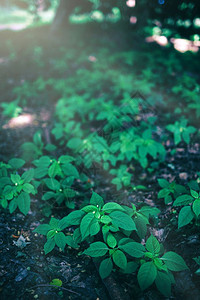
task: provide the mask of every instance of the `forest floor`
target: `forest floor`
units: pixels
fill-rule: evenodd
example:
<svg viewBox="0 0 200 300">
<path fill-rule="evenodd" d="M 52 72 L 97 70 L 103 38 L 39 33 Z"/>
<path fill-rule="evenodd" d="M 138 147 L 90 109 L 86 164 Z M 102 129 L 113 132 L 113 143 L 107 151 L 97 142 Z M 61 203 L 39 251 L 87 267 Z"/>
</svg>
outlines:
<svg viewBox="0 0 200 300">
<path fill-rule="evenodd" d="M 31 210 L 26 217 L 17 211 L 11 214 L 6 210 L 1 209 L 0 222 L 0 296 L 2 300 L 7 299 L 25 300 L 30 299 L 98 299 L 105 300 L 112 299 L 113 292 L 111 289 L 123 294 L 123 299 L 153 300 L 165 298 L 153 287 L 142 293 L 138 287 L 136 278 L 125 275 L 113 274 L 110 287 L 102 281 L 95 266 L 88 257 L 75 254 L 72 249 L 64 253 L 56 249 L 45 257 L 43 249 L 45 238 L 32 232 L 41 223 L 46 223 L 46 219 L 39 208 L 40 199 L 33 199 Z M 13 98 L 13 89 L 27 81 L 34 82 L 38 77 L 49 78 L 55 72 L 51 67 L 54 60 L 59 59 L 58 47 L 74 47 L 75 43 L 71 46 L 70 35 L 66 35 L 64 42 L 64 35 L 55 37 L 49 31 L 48 26 L 41 29 L 28 29 L 20 32 L 0 31 L 0 38 L 1 42 L 0 49 L 0 80 L 1 102 L 11 102 Z M 193 259 L 199 255 L 200 239 L 198 228 L 190 224 L 179 231 L 173 224 L 173 210 L 171 206 L 167 206 L 161 201 L 157 201 L 156 197 L 158 190 L 156 179 L 158 175 L 153 174 L 149 175 L 139 170 L 143 177 L 142 184 L 148 187 L 148 191 L 134 191 L 131 196 L 136 203 L 142 199 L 145 203 L 157 206 L 161 211 L 161 217 L 157 229 L 151 228 L 152 232 L 164 245 L 167 250 L 175 251 L 183 257 L 190 269 L 176 274 L 176 283 L 172 291 L 171 299 L 200 299 L 200 277 L 193 273 L 198 269 Z M 50 89 L 46 88 L 38 97 L 30 96 L 28 104 L 23 110 L 24 115 L 32 116 L 31 122 L 22 125 L 15 120 L 8 119 L 5 115 L 1 114 L 0 119 L 0 161 L 7 161 L 11 158 L 20 156 L 20 145 L 31 140 L 33 135 L 38 129 L 42 129 L 44 137 L 48 141 L 53 124 L 53 116 L 58 95 Z M 174 156 L 167 155 L 165 163 L 159 166 L 159 176 L 163 175 L 168 180 L 176 179 L 179 183 L 184 185 L 195 173 L 200 171 L 200 161 L 199 142 L 191 146 L 181 145 Z M 114 43 L 118 45 L 119 39 L 123 48 L 134 47 L 138 50 L 142 41 L 136 37 L 135 41 L 129 44 L 123 44 L 126 40 L 122 41 L 120 36 L 116 36 Z M 98 47 L 92 40 L 88 53 L 93 57 L 97 48 L 106 45 L 106 37 Z M 111 189 L 107 180 L 100 174 L 99 182 L 101 182 L 98 190 Z M 40 51 L 40 47 L 43 47 L 43 60 L 45 67 L 38 67 L 37 60 L 37 55 Z M 58 289 L 49 284 L 55 278 L 62 280 L 63 286 Z M 67 72 L 67 76 L 76 69 L 80 67 L 78 61 L 73 62 Z M 52 212 L 55 217 L 64 215 L 62 207 L 58 207 Z M 21 234 L 26 240 L 26 245 L 21 247 L 16 242 Z M 154 45 L 145 46 L 146 51 L 156 51 L 158 46 Z M 80 55 L 83 47 L 89 47 L 86 43 L 79 46 Z M 91 38 L 90 34 L 85 32 L 85 37 Z M 136 178 L 137 184 L 141 184 L 140 179 Z M 172 146 L 169 142 L 168 149 Z M 87 69 L 87 61 L 84 65 Z M 154 115 L 159 113 L 155 110 Z M 162 123 L 162 114 L 160 118 Z"/>
</svg>

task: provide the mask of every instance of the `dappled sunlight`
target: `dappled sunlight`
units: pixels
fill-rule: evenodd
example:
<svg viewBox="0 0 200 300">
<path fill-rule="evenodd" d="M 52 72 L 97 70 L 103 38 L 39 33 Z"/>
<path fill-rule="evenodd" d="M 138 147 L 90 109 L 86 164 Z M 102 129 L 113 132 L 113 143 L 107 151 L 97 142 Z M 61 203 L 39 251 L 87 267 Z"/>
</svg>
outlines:
<svg viewBox="0 0 200 300">
<path fill-rule="evenodd" d="M 147 43 L 155 42 L 161 46 L 165 46 L 168 45 L 168 39 L 164 36 L 153 35 L 153 36 L 148 37 L 145 39 Z"/>
<path fill-rule="evenodd" d="M 127 3 L 125 4 L 129 7 L 133 7 L 131 8 L 135 7 L 136 3 L 136 1 L 134 0 L 129 0 L 125 2 Z"/>
<path fill-rule="evenodd" d="M 0 64 L 3 64 L 8 62 L 8 58 L 4 57 L 0 57 Z"/>
<path fill-rule="evenodd" d="M 171 43 L 173 43 L 175 49 L 180 52 L 183 53 L 188 51 L 197 52 L 199 51 L 199 47 L 198 45 L 197 47 L 197 42 L 195 45 L 195 42 L 185 39 L 180 39 L 172 38 L 170 39 Z M 199 42 L 198 44 L 199 45 Z"/>
<path fill-rule="evenodd" d="M 90 55 L 88 58 L 89 61 L 92 62 L 96 62 L 97 60 L 98 59 L 94 56 Z"/>
<path fill-rule="evenodd" d="M 25 127 L 34 125 L 34 124 L 36 121 L 36 116 L 31 114 L 23 114 L 17 117 L 11 118 L 8 123 L 6 123 L 3 127 L 4 129 L 13 128 L 23 128 Z"/>
<path fill-rule="evenodd" d="M 130 19 L 130 23 L 132 24 L 136 24 L 137 22 L 137 17 L 135 16 L 131 16 Z"/>
<path fill-rule="evenodd" d="M 33 14 L 32 14 L 26 10 L 17 8 L 17 7 L 12 6 L 8 8 L 1 8 L 0 13 L 0 31 L 4 30 L 8 30 L 17 31 L 23 30 L 37 23 L 34 18 L 35 18 Z M 38 13 L 38 17 L 39 17 L 38 21 L 44 23 L 49 23 L 53 20 L 55 13 L 54 9 L 50 9 L 46 11 L 39 11 Z"/>
<path fill-rule="evenodd" d="M 24 29 L 28 27 L 31 23 L 12 23 L 10 24 L 0 24 L 0 31 L 2 30 L 6 30 L 19 31 Z"/>
<path fill-rule="evenodd" d="M 188 51 L 194 52 L 198 52 L 199 50 L 200 45 L 200 41 L 193 41 L 185 39 L 177 38 L 171 38 L 170 41 L 171 44 L 173 44 L 174 48 L 178 51 L 182 53 L 184 53 Z M 145 38 L 146 42 L 149 43 L 155 42 L 161 46 L 167 46 L 169 43 L 168 39 L 164 36 L 155 35 L 151 36 Z"/>
</svg>

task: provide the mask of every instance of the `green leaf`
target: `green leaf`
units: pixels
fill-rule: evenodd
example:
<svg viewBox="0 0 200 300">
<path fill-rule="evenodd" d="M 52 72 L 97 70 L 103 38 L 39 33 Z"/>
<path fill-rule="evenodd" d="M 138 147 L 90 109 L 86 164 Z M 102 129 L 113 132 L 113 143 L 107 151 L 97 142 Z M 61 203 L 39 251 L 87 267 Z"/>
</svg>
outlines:
<svg viewBox="0 0 200 300">
<path fill-rule="evenodd" d="M 107 240 L 108 241 L 106 241 L 109 247 L 111 248 L 115 248 L 117 244 L 117 241 L 113 235 L 114 234 L 108 233 Z"/>
<path fill-rule="evenodd" d="M 125 255 L 122 251 L 118 250 L 117 250 L 113 253 L 112 257 L 115 264 L 122 269 L 125 269 L 127 265 L 127 260 Z"/>
<path fill-rule="evenodd" d="M 173 204 L 173 206 L 177 206 L 186 205 L 192 202 L 193 201 L 193 197 L 190 195 L 185 194 L 183 195 L 182 195 L 176 198 L 176 199 Z"/>
<path fill-rule="evenodd" d="M 96 193 L 94 192 L 93 191 L 92 196 L 90 200 L 90 204 L 96 206 L 97 206 L 101 208 L 104 204 L 103 198 Z"/>
<path fill-rule="evenodd" d="M 51 144 L 48 143 L 48 145 L 47 143 L 44 149 L 48 151 L 48 152 L 52 152 L 56 150 L 57 148 L 55 145 Z"/>
<path fill-rule="evenodd" d="M 53 228 L 52 230 L 48 231 L 47 235 L 47 239 L 51 239 L 55 236 L 56 232 L 55 228 L 54 230 Z M 51 226 L 51 228 L 52 228 L 52 227 Z"/>
<path fill-rule="evenodd" d="M 190 191 L 192 196 L 193 197 L 197 199 L 198 197 L 199 199 L 199 195 L 197 191 L 196 193 L 196 191 L 191 189 Z"/>
<path fill-rule="evenodd" d="M 170 195 L 168 195 L 164 198 L 165 204 L 168 204 L 172 202 L 172 196 Z"/>
<path fill-rule="evenodd" d="M 63 252 L 66 245 L 66 237 L 64 233 L 63 232 L 59 232 L 55 234 L 54 239 L 57 246 L 62 249 Z"/>
<path fill-rule="evenodd" d="M 76 193 L 76 191 L 70 188 L 65 188 L 64 191 L 63 191 L 66 198 L 71 198 L 75 197 Z"/>
<path fill-rule="evenodd" d="M 55 245 L 55 240 L 53 239 L 48 239 L 46 243 L 45 242 L 44 247 L 45 255 L 52 251 L 54 249 Z"/>
<path fill-rule="evenodd" d="M 167 180 L 163 179 L 158 179 L 158 184 L 159 182 L 160 187 L 164 188 L 168 188 L 169 184 L 169 182 Z"/>
<path fill-rule="evenodd" d="M 142 264 L 138 272 L 137 278 L 140 286 L 141 290 L 145 290 L 146 289 L 153 284 L 154 280 L 156 279 L 157 273 L 157 269 L 153 263 L 154 262 L 147 262 L 143 264 Z"/>
<path fill-rule="evenodd" d="M 22 179 L 23 179 L 25 183 L 29 183 L 34 177 L 34 169 L 30 168 L 32 169 L 30 169 L 26 171 L 22 174 Z"/>
<path fill-rule="evenodd" d="M 53 217 L 51 217 L 49 224 L 50 225 L 52 229 L 56 229 L 59 228 L 59 220 Z"/>
<path fill-rule="evenodd" d="M 185 130 L 185 131 L 182 132 L 182 135 L 183 139 L 186 143 L 187 144 L 191 143 L 190 142 L 190 136 L 189 132 Z"/>
<path fill-rule="evenodd" d="M 149 217 L 150 216 L 157 216 L 160 212 L 160 210 L 158 208 L 154 207 L 146 206 L 144 206 L 138 211 L 147 217 L 148 219 Z"/>
<path fill-rule="evenodd" d="M 59 160 L 61 164 L 64 164 L 69 163 L 75 161 L 75 158 L 71 156 L 65 155 L 63 155 L 59 157 Z"/>
<path fill-rule="evenodd" d="M 142 145 L 140 146 L 139 147 L 139 153 L 140 157 L 146 157 L 147 153 L 147 147 Z"/>
<path fill-rule="evenodd" d="M 91 223 L 90 226 L 89 230 L 89 234 L 92 236 L 96 235 L 100 230 L 101 227 L 100 226 L 99 221 L 95 218 L 94 218 Z"/>
<path fill-rule="evenodd" d="M 48 188 L 55 191 L 60 189 L 60 182 L 53 178 L 46 178 L 48 179 L 44 179 L 44 181 Z"/>
<path fill-rule="evenodd" d="M 174 131 L 174 141 L 175 145 L 179 144 L 181 141 L 181 137 L 180 132 L 176 131 Z"/>
<path fill-rule="evenodd" d="M 125 213 L 124 213 L 120 211 L 114 211 L 109 214 L 112 220 L 112 224 L 121 228 L 125 230 L 136 230 L 136 227 L 134 222 L 130 216 Z"/>
<path fill-rule="evenodd" d="M 147 217 L 146 217 L 139 213 L 137 213 L 137 215 L 134 219 L 135 225 L 136 223 L 137 233 L 138 235 L 141 239 L 145 237 L 147 232 L 147 224 L 149 224 Z"/>
<path fill-rule="evenodd" d="M 157 239 L 152 235 L 148 238 L 148 239 L 146 243 L 146 249 L 154 255 L 159 253 L 160 251 L 160 245 Z"/>
<path fill-rule="evenodd" d="M 48 231 L 52 230 L 51 229 L 51 226 L 48 224 L 42 224 L 40 225 L 35 229 L 32 231 L 43 235 L 47 235 Z"/>
<path fill-rule="evenodd" d="M 194 202 L 192 207 L 193 211 L 197 217 L 200 215 L 200 199 L 196 199 Z"/>
<path fill-rule="evenodd" d="M 62 164 L 62 169 L 63 173 L 67 176 L 72 176 L 76 178 L 79 178 L 79 174 L 77 169 L 72 164 L 68 163 L 63 165 Z"/>
<path fill-rule="evenodd" d="M 32 160 L 38 157 L 41 153 L 41 152 L 38 148 L 37 146 L 30 142 L 27 142 L 21 145 L 21 150 L 23 151 L 23 155 L 22 155 L 25 160 L 28 161 Z"/>
<path fill-rule="evenodd" d="M 36 168 L 34 171 L 34 177 L 37 179 L 39 179 L 47 175 L 48 173 L 48 168 L 46 167 L 41 167 L 43 166 Z"/>
<path fill-rule="evenodd" d="M 42 140 L 41 133 L 42 132 L 38 131 L 34 134 L 33 139 L 34 142 L 38 147 L 42 147 L 43 145 Z"/>
<path fill-rule="evenodd" d="M 162 257 L 161 259 L 164 261 L 168 269 L 172 271 L 181 271 L 187 269 L 189 269 L 188 268 L 183 259 L 183 258 L 174 252 L 170 251 L 171 252 L 166 252 Z"/>
<path fill-rule="evenodd" d="M 62 230 L 69 226 L 74 225 L 78 225 L 80 224 L 82 219 L 85 214 L 82 210 L 76 210 L 72 212 L 65 217 L 60 220 L 59 224 L 59 228 Z"/>
<path fill-rule="evenodd" d="M 93 213 L 89 213 L 87 214 L 82 218 L 80 226 L 81 236 L 82 234 L 82 239 L 83 241 L 85 237 L 86 238 L 90 233 L 90 227 L 92 222 L 95 217 Z"/>
<path fill-rule="evenodd" d="M 108 224 L 112 222 L 112 219 L 107 215 L 103 215 L 100 220 L 101 223 Z"/>
<path fill-rule="evenodd" d="M 29 194 L 28 194 L 24 192 L 23 192 L 18 196 L 17 201 L 17 203 L 18 207 L 23 214 L 26 215 L 30 209 L 30 198 Z"/>
<path fill-rule="evenodd" d="M 1 204 L 4 209 L 6 209 L 8 205 L 8 201 L 4 198 L 5 199 L 1 199 Z"/>
<path fill-rule="evenodd" d="M 49 156 L 43 156 L 41 157 L 37 160 L 33 161 L 33 163 L 35 166 L 41 168 L 39 167 L 44 168 L 48 168 L 49 164 L 50 166 L 51 160 Z"/>
<path fill-rule="evenodd" d="M 83 253 L 89 256 L 94 257 L 100 257 L 105 255 L 109 249 L 108 248 L 106 244 L 102 242 L 93 242 L 95 243 L 90 244 L 89 248 L 84 251 Z"/>
<path fill-rule="evenodd" d="M 171 293 L 171 281 L 169 276 L 168 273 L 164 272 L 158 270 L 157 273 L 157 275 L 155 281 L 156 286 L 159 291 L 166 297 L 170 297 Z"/>
<path fill-rule="evenodd" d="M 66 237 L 66 244 L 71 247 L 74 248 L 78 248 L 78 245 L 75 239 L 73 239 L 75 238 L 69 235 L 67 236 Z"/>
<path fill-rule="evenodd" d="M 31 194 L 29 193 L 34 194 L 35 194 L 35 190 L 34 186 L 29 183 L 25 183 L 24 185 L 23 183 L 23 188 L 24 192 Z"/>
<path fill-rule="evenodd" d="M 79 148 L 82 144 L 82 140 L 79 138 L 74 138 L 76 137 L 72 138 L 68 141 L 67 146 L 68 147 L 71 149 L 75 149 Z"/>
<path fill-rule="evenodd" d="M 15 191 L 15 187 L 8 185 L 6 185 L 3 190 L 3 194 L 2 192 L 3 195 L 7 200 L 11 200 L 13 197 L 13 195 Z"/>
<path fill-rule="evenodd" d="M 138 266 L 139 265 L 135 262 L 128 262 L 126 267 L 123 271 L 124 273 L 129 274 L 133 273 L 137 270 Z"/>
<path fill-rule="evenodd" d="M 22 159 L 18 158 L 14 158 L 8 161 L 9 166 L 10 164 L 12 168 L 17 169 L 21 168 L 25 163 L 26 162 Z"/>
<path fill-rule="evenodd" d="M 60 287 L 62 286 L 62 281 L 59 279 L 53 279 L 50 283 L 50 285 Z"/>
<path fill-rule="evenodd" d="M 113 267 L 113 264 L 111 258 L 107 258 L 103 260 L 100 265 L 99 269 L 99 273 L 102 279 L 103 279 L 109 276 L 112 271 Z"/>
<path fill-rule="evenodd" d="M 11 183 L 12 185 L 12 183 L 9 177 L 1 177 L 0 180 L 0 189 L 2 189 L 7 185 L 9 185 L 9 187 Z"/>
<path fill-rule="evenodd" d="M 102 211 L 107 212 L 105 213 L 109 213 L 115 210 L 124 211 L 124 208 L 120 205 L 114 202 L 111 202 L 107 203 L 103 206 Z"/>
<path fill-rule="evenodd" d="M 9 204 L 9 212 L 12 213 L 16 210 L 17 206 L 17 202 L 16 199 L 13 199 Z"/>
<path fill-rule="evenodd" d="M 17 185 L 21 184 L 22 181 L 20 176 L 17 174 L 11 174 L 11 181 L 15 184 Z"/>
<path fill-rule="evenodd" d="M 48 172 L 49 177 L 53 178 L 57 176 L 58 174 L 58 176 L 62 176 L 62 171 L 60 166 L 57 161 L 54 161 L 52 165 L 49 167 Z"/>
<path fill-rule="evenodd" d="M 187 207 L 184 207 L 180 210 L 178 218 L 178 228 L 180 228 L 190 223 L 194 217 L 194 214 L 190 206 L 185 206 Z"/>
<path fill-rule="evenodd" d="M 88 206 L 84 206 L 81 210 L 87 213 L 90 212 L 96 211 L 95 212 L 99 209 L 95 206 L 93 205 L 86 205 Z"/>
<path fill-rule="evenodd" d="M 170 194 L 170 190 L 167 188 L 163 188 L 165 189 L 160 190 L 158 194 L 158 198 L 161 199 L 159 198 L 164 198 L 168 195 Z"/>
<path fill-rule="evenodd" d="M 167 271 L 167 267 L 164 263 L 160 258 L 154 258 L 154 260 L 153 261 L 158 270 L 160 270 Z"/>
<path fill-rule="evenodd" d="M 80 229 L 81 228 L 76 228 L 74 231 L 73 235 L 73 239 L 74 239 L 76 243 L 80 243 L 82 240 Z"/>
<path fill-rule="evenodd" d="M 197 191 L 199 191 L 199 186 L 197 182 L 198 181 L 191 180 L 193 181 L 188 182 L 188 187 L 189 185 L 190 189 Z"/>
<path fill-rule="evenodd" d="M 44 201 L 51 199 L 52 198 L 56 198 L 56 193 L 49 191 L 50 192 L 46 192 L 42 197 L 42 200 L 46 200 Z"/>
<path fill-rule="evenodd" d="M 134 240 L 130 238 L 123 238 L 119 240 L 118 243 L 120 245 L 124 245 L 131 242 L 134 242 Z M 144 247 L 144 249 L 145 249 L 145 248 Z"/>
<path fill-rule="evenodd" d="M 137 258 L 143 257 L 145 253 L 145 248 L 142 244 L 135 242 L 130 242 L 119 246 L 119 250 L 120 249 L 124 251 L 130 255 L 131 256 Z"/>
</svg>

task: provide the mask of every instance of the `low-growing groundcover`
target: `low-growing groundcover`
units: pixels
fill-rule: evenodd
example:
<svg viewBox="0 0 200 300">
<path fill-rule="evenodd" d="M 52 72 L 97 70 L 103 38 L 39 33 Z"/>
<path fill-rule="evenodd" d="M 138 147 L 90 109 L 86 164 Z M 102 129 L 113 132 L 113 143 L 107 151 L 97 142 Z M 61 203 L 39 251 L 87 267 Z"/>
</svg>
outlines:
<svg viewBox="0 0 200 300">
<path fill-rule="evenodd" d="M 183 299 L 199 299 L 199 250 L 200 180 L 198 111 L 194 110 L 195 95 L 189 99 L 186 95 L 199 85 L 193 66 L 188 66 L 181 81 L 181 68 L 192 57 L 181 58 L 171 50 L 165 53 L 168 57 L 168 65 L 162 51 L 146 45 L 141 45 L 139 51 L 122 47 L 118 50 L 107 38 L 107 44 L 87 45 L 82 41 L 71 36 L 71 44 L 62 44 L 58 39 L 55 44 L 59 44 L 58 53 L 40 41 L 43 55 L 35 60 L 31 47 L 27 48 L 26 61 L 17 60 L 12 62 L 25 77 L 25 81 L 13 83 L 12 91 L 4 91 L 5 96 L 9 94 L 13 101 L 5 101 L 1 107 L 2 122 L 1 127 L 2 137 L 0 171 L 2 254 L 1 291 L 2 298 L 19 299 L 118 299 L 148 299 L 163 299 L 168 298 Z M 42 119 L 38 116 L 26 127 L 19 128 L 9 125 L 9 120 L 24 113 L 37 114 L 42 106 L 48 116 Z M 27 60 L 33 66 L 31 78 L 26 69 Z M 179 82 L 174 82 L 174 72 L 179 75 Z M 192 81 L 187 73 L 190 67 L 193 75 Z M 154 72 L 156 61 L 158 73 Z M 177 89 L 181 83 L 184 90 Z M 177 103 L 177 93 L 181 99 Z"/>
</svg>

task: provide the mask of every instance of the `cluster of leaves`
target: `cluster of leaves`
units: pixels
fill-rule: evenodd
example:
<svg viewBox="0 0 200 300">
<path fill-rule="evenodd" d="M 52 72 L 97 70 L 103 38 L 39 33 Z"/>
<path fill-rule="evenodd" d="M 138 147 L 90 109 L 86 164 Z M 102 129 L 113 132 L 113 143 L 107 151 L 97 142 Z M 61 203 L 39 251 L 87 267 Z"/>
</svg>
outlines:
<svg viewBox="0 0 200 300">
<path fill-rule="evenodd" d="M 102 165 L 104 169 L 108 171 L 114 176 L 112 183 L 117 185 L 117 190 L 121 189 L 123 185 L 126 186 L 130 185 L 132 173 L 128 171 L 126 165 L 133 161 L 137 162 L 145 169 L 149 166 L 148 170 L 151 171 L 158 167 L 159 163 L 165 159 L 166 151 L 161 141 L 156 141 L 155 137 L 157 128 L 155 124 L 156 117 L 149 117 L 147 122 L 141 121 L 138 125 L 136 121 L 141 111 L 140 107 L 145 103 L 139 99 L 133 99 L 128 102 L 123 99 L 120 107 L 116 105 L 111 101 L 105 103 L 97 100 L 102 109 L 100 113 L 96 110 L 97 104 L 93 101 L 86 107 L 81 104 L 86 102 L 81 98 L 79 108 L 75 108 L 77 97 L 70 99 L 63 98 L 58 101 L 57 108 L 57 114 L 60 122 L 55 125 L 52 131 L 56 139 L 63 145 L 65 140 L 67 140 L 66 147 L 77 154 L 82 159 L 78 162 L 83 164 L 85 169 L 91 168 L 92 164 Z M 107 123 L 104 126 L 92 133 L 89 133 L 82 128 L 88 116 L 90 121 L 97 123 L 99 121 Z M 76 111 L 81 119 L 81 123 L 72 120 Z M 73 137 L 70 136 L 73 130 Z M 99 124 L 94 124 L 95 127 Z"/>
<path fill-rule="evenodd" d="M 38 159 L 32 162 L 33 167 L 24 171 L 25 160 L 18 158 L 14 158 L 5 163 L 1 162 L 0 167 L 0 178 L 1 206 L 6 209 L 8 206 L 11 213 L 18 207 L 21 212 L 26 215 L 30 209 L 30 195 L 35 195 L 42 191 L 42 200 L 47 201 L 52 199 L 54 204 L 55 203 L 59 205 L 64 202 L 67 207 L 72 209 L 76 206 L 73 200 L 77 193 L 73 187 L 74 181 L 80 178 L 78 170 L 72 163 L 75 159 L 71 156 L 63 155 L 57 159 L 47 156 L 42 156 Z M 45 213 L 49 215 L 51 213 L 51 209 L 49 206 L 49 212 Z M 39 190 L 40 184 L 42 188 Z"/>
<path fill-rule="evenodd" d="M 79 180 L 87 179 L 78 169 L 90 170 L 95 163 L 107 171 L 113 176 L 112 182 L 119 190 L 124 186 L 129 188 L 136 167 L 140 166 L 150 172 L 158 167 L 160 162 L 164 162 L 166 151 L 164 145 L 166 139 L 166 132 L 162 136 L 153 109 L 149 117 L 150 104 L 154 105 L 158 103 L 164 105 L 160 90 L 161 73 L 165 70 L 172 88 L 172 93 L 180 95 L 184 101 L 179 112 L 187 112 L 195 108 L 197 117 L 199 116 L 199 104 L 197 94 L 199 85 L 187 75 L 185 87 L 180 81 L 175 87 L 173 74 L 181 71 L 179 62 L 175 55 L 169 55 L 165 61 L 159 53 L 148 55 L 135 51 L 123 52 L 113 51 L 111 56 L 106 49 L 97 52 L 92 62 L 87 53 L 83 51 L 81 56 L 64 49 L 65 55 L 64 60 L 52 61 L 52 66 L 61 79 L 53 78 L 46 80 L 39 78 L 33 84 L 26 82 L 14 90 L 17 100 L 9 104 L 2 104 L 3 114 L 12 117 L 21 112 L 21 107 L 27 103 L 27 99 L 34 99 L 49 86 L 51 90 L 61 97 L 56 106 L 56 120 L 52 132 L 57 142 L 68 155 L 63 155 L 55 158 L 52 154 L 56 147 L 50 143 L 46 145 L 42 140 L 41 132 L 36 132 L 33 138 L 33 142 L 28 142 L 22 145 L 23 159 L 12 159 L 7 164 L 1 163 L 0 170 L 0 184 L 1 204 L 4 208 L 8 207 L 11 213 L 18 208 L 22 213 L 27 214 L 30 208 L 30 196 L 41 192 L 44 206 L 48 200 L 59 205 L 63 202 L 69 208 L 74 208 L 76 203 L 72 200 L 78 195 L 74 188 Z M 46 235 L 48 239 L 43 248 L 46 254 L 52 251 L 56 245 L 64 251 L 66 245 L 76 249 L 83 241 L 83 246 L 89 243 L 89 247 L 83 253 L 92 257 L 100 259 L 99 271 L 102 278 L 106 278 L 114 270 L 119 270 L 126 273 L 134 273 L 138 270 L 138 281 L 142 290 L 147 289 L 154 282 L 161 293 L 168 297 L 170 293 L 171 285 L 174 281 L 172 272 L 185 269 L 186 265 L 180 256 L 173 252 L 164 253 L 163 247 L 152 235 L 147 239 L 148 227 L 153 217 L 160 213 L 158 209 L 145 206 L 141 207 L 120 205 L 114 202 L 104 203 L 103 198 L 93 192 L 90 203 L 79 210 L 75 210 L 60 220 L 51 217 L 50 223 L 40 225 L 34 232 Z M 179 228 L 188 224 L 194 219 L 198 220 L 200 212 L 199 188 L 193 182 L 186 187 L 160 179 L 158 181 L 161 188 L 157 198 L 164 198 L 165 203 L 169 204 L 173 202 L 173 206 L 183 206 L 179 213 L 178 222 Z M 174 144 L 178 145 L 182 140 L 188 145 L 191 141 L 191 135 L 197 131 L 193 126 L 188 126 L 189 120 L 183 119 L 172 124 L 168 123 L 164 125 L 166 129 L 174 134 Z M 74 57 L 79 68 L 71 68 L 70 76 L 65 79 L 66 71 L 74 61 Z M 39 65 L 42 55 L 42 51 L 35 49 L 35 59 Z M 136 95 L 132 99 L 131 95 L 138 90 L 142 91 L 147 101 L 142 100 L 140 95 Z M 34 166 L 30 170 L 23 169 L 26 160 Z M 65 230 L 73 225 L 73 235 Z M 120 69 L 115 67 L 121 62 Z M 91 125 L 88 131 L 88 121 Z"/>
<path fill-rule="evenodd" d="M 56 203 L 60 205 L 63 202 L 65 202 L 65 205 L 70 208 L 74 208 L 75 203 L 72 201 L 76 194 L 76 191 L 72 187 L 74 180 L 79 178 L 79 173 L 75 166 L 71 164 L 75 159 L 71 156 L 65 155 L 61 155 L 58 159 L 52 158 L 48 156 L 42 156 L 38 159 L 32 162 L 36 168 L 34 169 L 35 173 L 35 178 L 42 180 L 42 181 L 49 190 L 44 193 L 41 199 L 45 201 L 47 200 L 54 199 Z"/>
<path fill-rule="evenodd" d="M 8 117 L 10 118 L 17 117 L 20 113 L 21 115 L 22 109 L 19 105 L 19 101 L 17 100 L 15 100 L 9 103 L 5 102 L 3 102 L 1 103 L 2 113 L 5 117 Z"/>
<path fill-rule="evenodd" d="M 183 259 L 177 254 L 173 252 L 168 252 L 164 253 L 164 249 L 159 243 L 156 238 L 151 235 L 146 242 L 146 247 L 132 238 L 133 232 L 137 233 L 139 239 L 144 239 L 147 233 L 147 228 L 150 216 L 159 214 L 159 209 L 144 206 L 137 210 L 135 206 L 130 207 L 119 204 L 115 202 L 109 202 L 105 204 L 102 197 L 93 192 L 89 205 L 84 206 L 81 210 L 75 210 L 62 219 L 58 220 L 54 218 L 51 219 L 49 224 L 43 224 L 38 226 L 34 231 L 47 236 L 47 241 L 44 246 L 45 255 L 53 250 L 56 245 L 64 251 L 66 245 L 74 248 L 78 248 L 81 242 L 86 241 L 89 243 L 89 247 L 82 253 L 94 258 L 101 258 L 99 269 L 100 276 L 105 279 L 115 268 L 126 274 L 135 273 L 138 269 L 138 282 L 142 290 L 144 290 L 153 284 L 154 280 L 159 291 L 166 296 L 170 296 L 171 288 L 171 284 L 175 282 L 171 271 L 180 271 L 187 268 Z M 72 235 L 66 235 L 61 231 L 72 226 L 77 226 Z M 97 241 L 93 242 L 94 238 Z"/>
<path fill-rule="evenodd" d="M 187 126 L 188 120 L 186 119 L 182 119 L 181 121 L 177 121 L 173 124 L 170 124 L 166 126 L 166 129 L 173 133 L 174 137 L 174 144 L 177 145 L 183 140 L 186 144 L 189 144 L 190 142 L 190 135 L 196 132 L 196 128 L 192 126 Z"/>
<path fill-rule="evenodd" d="M 8 205 L 9 207 L 10 214 L 16 210 L 17 206 L 21 212 L 26 215 L 30 209 L 30 194 L 37 194 L 37 187 L 32 181 L 34 177 L 34 170 L 30 169 L 26 171 L 20 176 L 17 171 L 20 168 L 25 164 L 24 160 L 18 158 L 14 158 L 9 160 L 8 164 L 1 163 L 0 168 L 0 199 L 2 207 L 7 208 Z"/>
<path fill-rule="evenodd" d="M 199 184 L 195 181 L 191 181 L 185 186 L 180 185 L 175 183 L 174 181 L 171 183 L 164 179 L 158 179 L 158 183 L 163 188 L 159 191 L 158 196 L 158 198 L 164 198 L 165 202 L 165 204 L 168 204 L 173 202 L 173 206 L 177 207 L 182 206 L 183 206 L 180 211 L 178 217 L 178 228 L 180 228 L 184 226 L 189 224 L 193 219 L 198 223 L 200 212 L 200 189 Z"/>
</svg>

